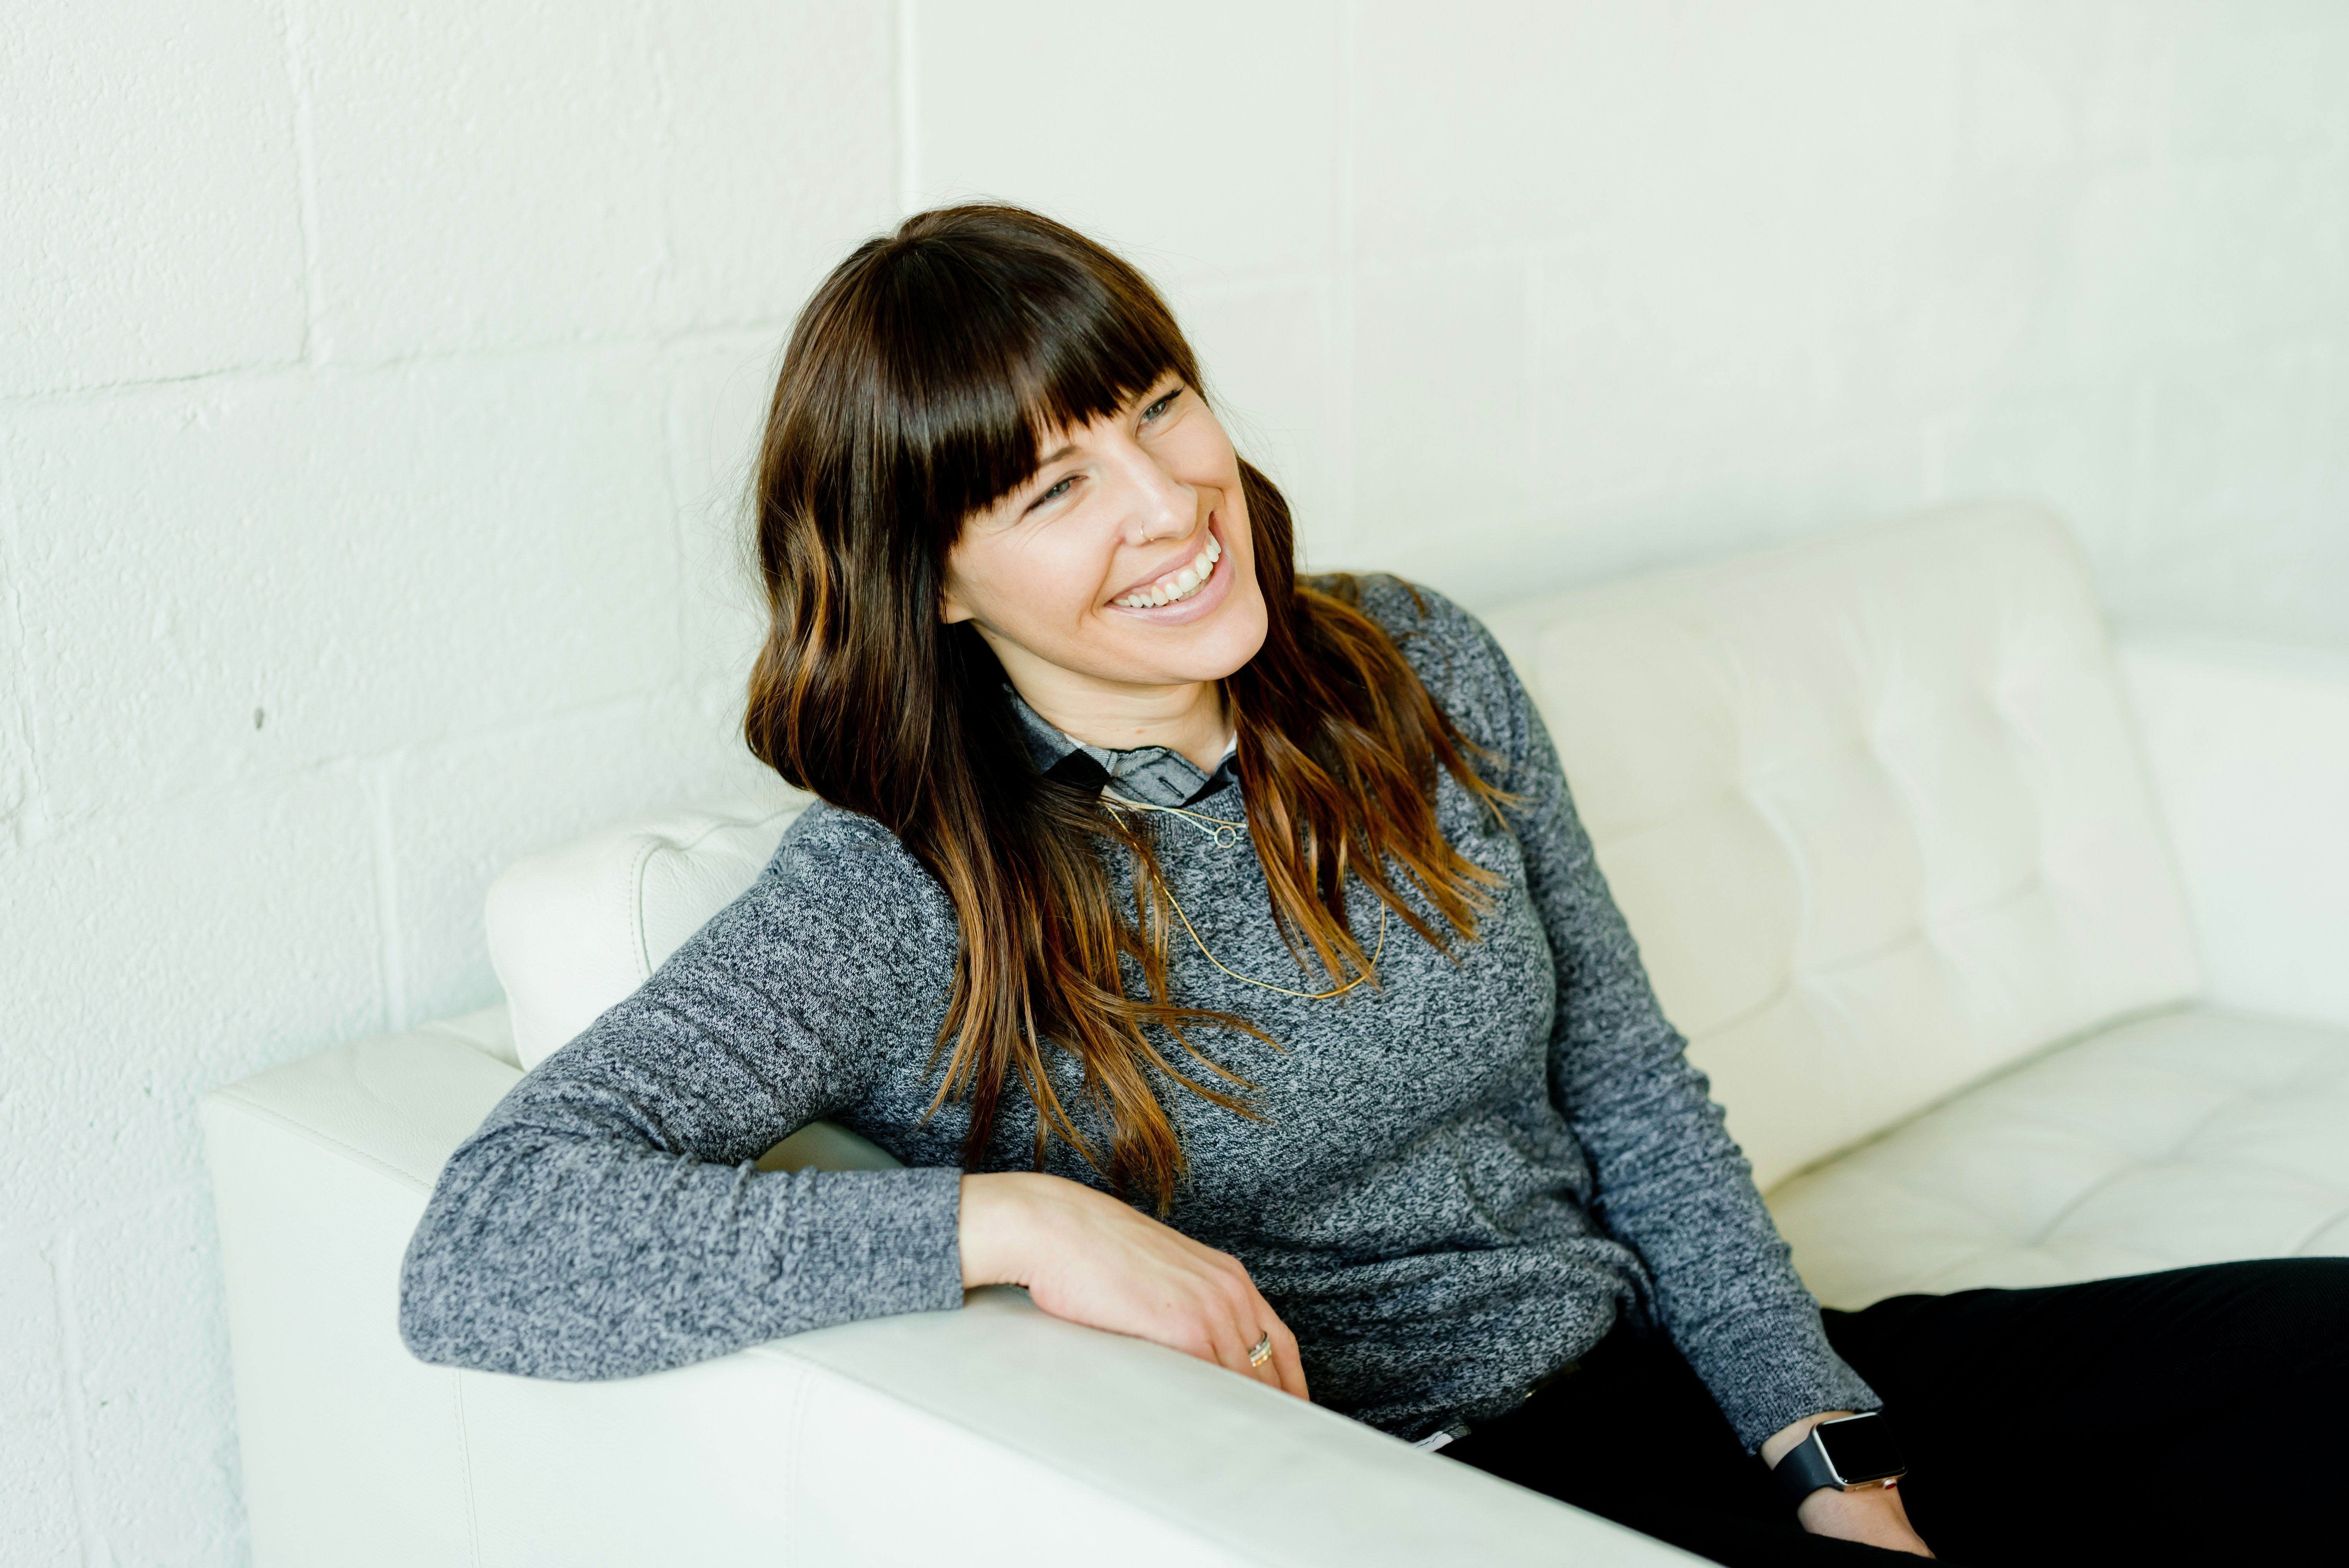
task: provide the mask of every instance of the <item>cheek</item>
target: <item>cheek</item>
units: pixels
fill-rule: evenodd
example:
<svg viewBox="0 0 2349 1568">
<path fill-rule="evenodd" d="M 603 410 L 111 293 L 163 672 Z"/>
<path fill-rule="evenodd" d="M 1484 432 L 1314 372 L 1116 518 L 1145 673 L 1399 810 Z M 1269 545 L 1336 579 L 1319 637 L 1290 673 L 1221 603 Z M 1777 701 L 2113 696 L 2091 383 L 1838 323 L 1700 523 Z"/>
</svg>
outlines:
<svg viewBox="0 0 2349 1568">
<path fill-rule="evenodd" d="M 1006 632 L 1040 637 L 1071 626 L 1092 610 L 1108 564 L 1102 550 L 1072 530 L 1064 537 L 1028 541 L 1019 548 L 991 552 L 979 584 L 982 616 Z"/>
</svg>

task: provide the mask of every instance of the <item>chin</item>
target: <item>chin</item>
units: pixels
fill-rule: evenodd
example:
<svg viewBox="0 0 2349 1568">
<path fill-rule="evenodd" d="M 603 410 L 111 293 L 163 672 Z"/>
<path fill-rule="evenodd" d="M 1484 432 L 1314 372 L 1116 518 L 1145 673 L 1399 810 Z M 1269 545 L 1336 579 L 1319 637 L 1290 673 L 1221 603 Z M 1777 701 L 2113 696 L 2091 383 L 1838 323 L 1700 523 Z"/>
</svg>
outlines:
<svg viewBox="0 0 2349 1568">
<path fill-rule="evenodd" d="M 1194 657 L 1184 662 L 1193 665 L 1180 678 L 1197 680 L 1221 680 L 1246 665 L 1261 648 L 1268 632 L 1268 614 L 1260 593 L 1251 581 L 1244 596 L 1236 595 L 1224 614 L 1197 629 L 1201 637 Z"/>
</svg>

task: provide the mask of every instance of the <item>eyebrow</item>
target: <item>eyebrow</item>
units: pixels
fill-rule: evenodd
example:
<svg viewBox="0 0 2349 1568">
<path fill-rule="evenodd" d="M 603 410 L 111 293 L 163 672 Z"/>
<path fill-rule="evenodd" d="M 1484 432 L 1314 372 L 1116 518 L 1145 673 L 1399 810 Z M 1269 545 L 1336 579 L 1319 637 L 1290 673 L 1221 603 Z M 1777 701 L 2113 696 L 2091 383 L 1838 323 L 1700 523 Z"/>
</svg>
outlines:
<svg viewBox="0 0 2349 1568">
<path fill-rule="evenodd" d="M 1053 451 L 1039 458 L 1037 464 L 1039 472 L 1052 464 L 1072 455 L 1076 449 L 1073 443 L 1066 443 Z M 1185 388 L 1186 384 L 1175 377 L 1174 386 L 1149 401 L 1154 402 L 1180 392 Z"/>
</svg>

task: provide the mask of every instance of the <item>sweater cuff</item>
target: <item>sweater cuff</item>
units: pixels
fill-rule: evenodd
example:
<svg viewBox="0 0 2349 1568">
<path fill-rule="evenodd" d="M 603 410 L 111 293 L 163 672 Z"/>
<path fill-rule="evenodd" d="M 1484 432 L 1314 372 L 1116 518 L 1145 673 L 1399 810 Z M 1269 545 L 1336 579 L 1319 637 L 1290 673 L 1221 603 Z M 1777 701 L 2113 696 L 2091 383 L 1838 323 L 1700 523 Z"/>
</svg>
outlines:
<svg viewBox="0 0 2349 1568">
<path fill-rule="evenodd" d="M 1882 1408 L 1882 1398 L 1831 1348 L 1815 1306 L 1747 1311 L 1717 1322 L 1681 1349 L 1712 1394 L 1748 1452 L 1756 1452 L 1769 1437 L 1796 1420 L 1829 1410 L 1871 1411 Z"/>
<path fill-rule="evenodd" d="M 808 1169 L 792 1174 L 779 1277 L 797 1300 L 822 1303 L 817 1320 L 793 1326 L 802 1329 L 899 1313 L 957 1308 L 964 1302 L 957 1220 L 962 1171 L 952 1167 L 925 1167 L 882 1171 L 833 1171 Z"/>
</svg>

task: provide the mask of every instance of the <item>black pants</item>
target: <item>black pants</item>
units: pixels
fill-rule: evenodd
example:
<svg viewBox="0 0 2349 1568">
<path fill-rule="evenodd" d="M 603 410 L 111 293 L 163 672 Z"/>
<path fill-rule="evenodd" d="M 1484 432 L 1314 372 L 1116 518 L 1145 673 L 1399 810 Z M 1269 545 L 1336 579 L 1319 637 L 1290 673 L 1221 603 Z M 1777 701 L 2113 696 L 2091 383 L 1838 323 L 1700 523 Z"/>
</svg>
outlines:
<svg viewBox="0 0 2349 1568">
<path fill-rule="evenodd" d="M 1912 1524 L 1940 1560 L 1972 1564 L 2349 1564 L 2349 1257 L 2227 1264 L 2054 1287 L 1896 1296 L 1857 1312 L 1823 1315 L 1833 1346 L 1880 1394 L 1911 1469 L 1899 1488 Z M 1441 1451 L 1464 1462 L 1728 1564 L 1890 1563 L 1919 1559 L 1804 1533 L 1757 1459 L 1747 1456 L 1702 1386 L 1671 1344 L 1617 1328 L 1572 1373 Z"/>
</svg>

